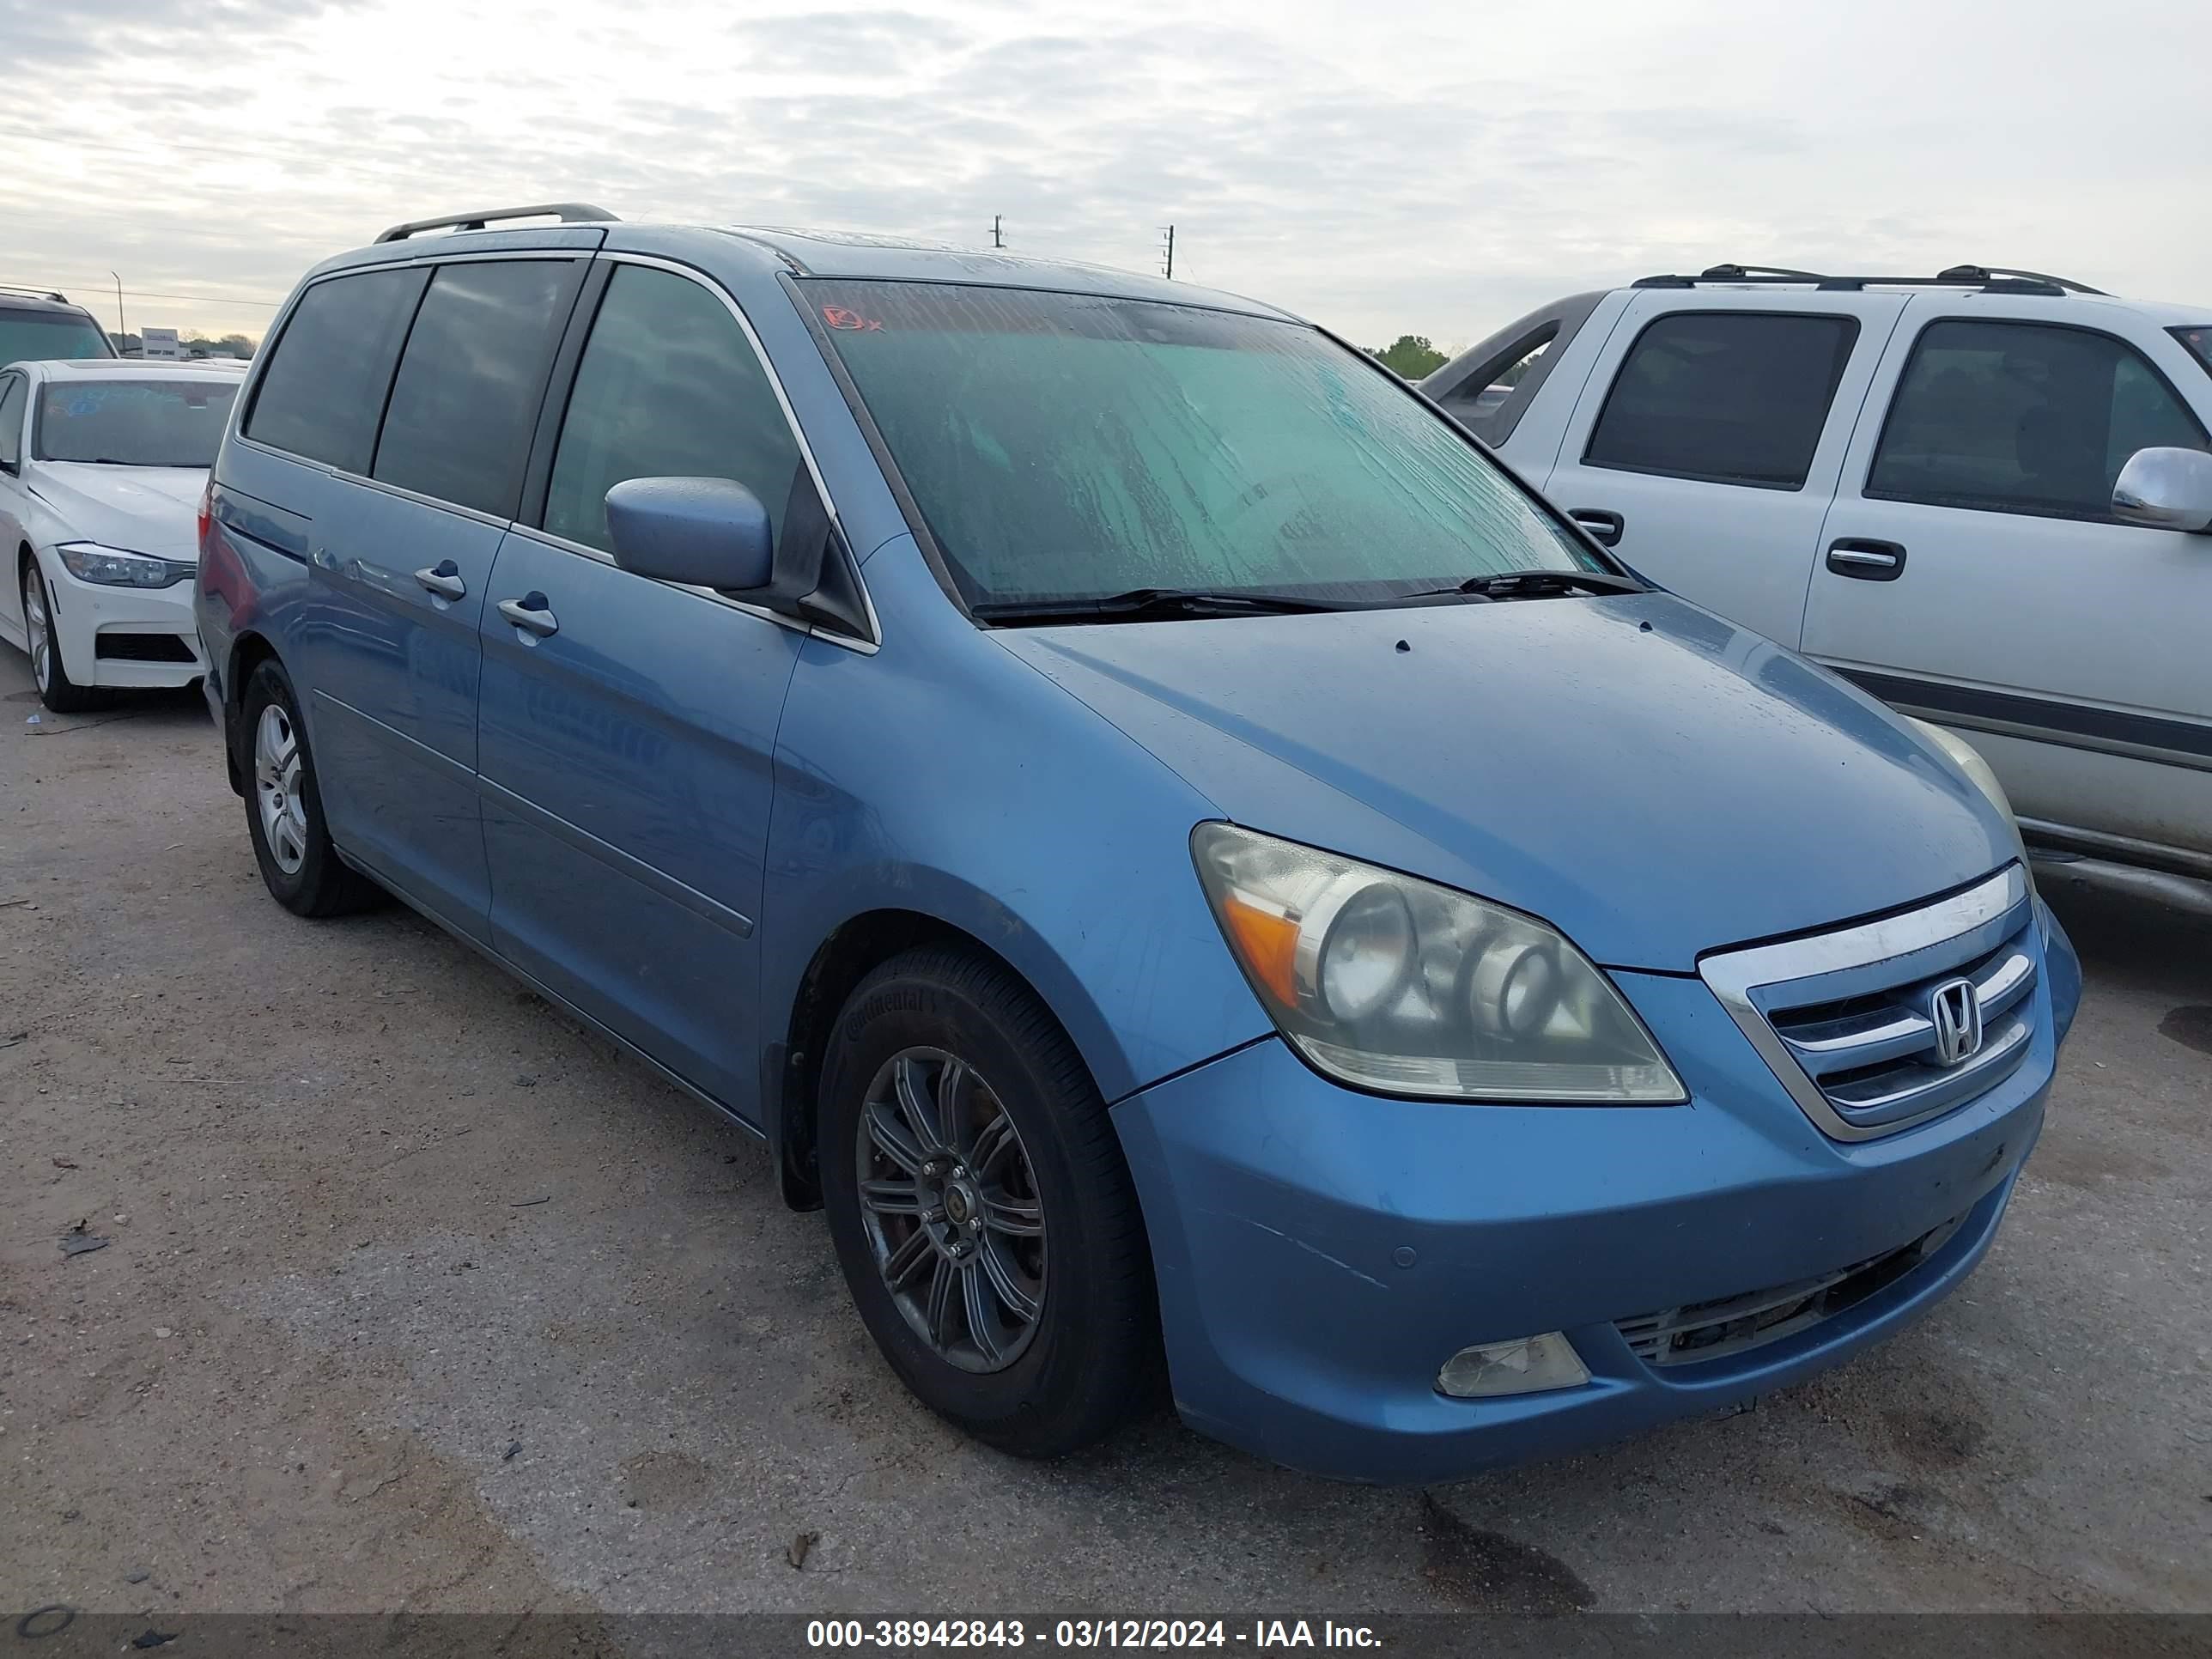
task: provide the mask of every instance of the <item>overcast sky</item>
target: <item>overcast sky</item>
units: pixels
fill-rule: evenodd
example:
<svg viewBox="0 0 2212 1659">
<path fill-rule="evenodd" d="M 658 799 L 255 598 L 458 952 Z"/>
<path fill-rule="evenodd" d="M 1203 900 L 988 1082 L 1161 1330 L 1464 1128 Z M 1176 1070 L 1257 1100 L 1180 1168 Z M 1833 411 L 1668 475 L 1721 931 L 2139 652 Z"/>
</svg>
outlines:
<svg viewBox="0 0 2212 1659">
<path fill-rule="evenodd" d="M 842 227 L 985 245 L 996 212 L 1012 248 L 1144 269 L 1156 263 L 1159 226 L 1177 225 L 1176 276 L 1267 298 L 1377 344 L 1409 331 L 1463 345 L 1557 294 L 1720 260 L 1918 272 L 1966 259 L 2042 269 L 2141 297 L 2212 301 L 2212 109 L 2204 15 L 2179 1 L 1729 4 L 1437 0 L 954 0 L 909 9 L 819 9 L 667 0 L 482 4 L 465 0 L 1 0 L 0 281 L 58 283 L 114 324 L 113 269 L 123 273 L 130 323 L 258 333 L 271 307 L 150 295 L 278 301 L 304 268 L 400 219 L 514 202 L 582 198 L 629 218 Z"/>
</svg>

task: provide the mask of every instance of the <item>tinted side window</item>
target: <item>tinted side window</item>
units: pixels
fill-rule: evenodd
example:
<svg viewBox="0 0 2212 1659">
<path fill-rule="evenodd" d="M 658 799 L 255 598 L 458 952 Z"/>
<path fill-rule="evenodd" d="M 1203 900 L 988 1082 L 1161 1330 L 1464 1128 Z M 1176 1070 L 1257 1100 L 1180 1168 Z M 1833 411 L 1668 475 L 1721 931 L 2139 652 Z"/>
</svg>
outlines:
<svg viewBox="0 0 2212 1659">
<path fill-rule="evenodd" d="M 604 496 L 617 483 L 641 477 L 719 477 L 739 481 L 760 497 L 779 532 L 801 460 L 797 443 L 758 359 L 726 306 L 696 283 L 656 269 L 626 265 L 617 268 L 608 286 L 579 366 L 551 468 L 544 528 L 566 539 L 611 552 Z"/>
<path fill-rule="evenodd" d="M 2154 369 L 2125 342 L 2091 330 L 2028 323 L 1942 320 L 1922 331 L 1892 404 L 1864 490 L 1870 496 L 1954 507 L 2069 518 L 2109 520 L 2111 489 L 2127 459 L 2138 448 L 2162 445 L 2203 448 L 2206 434 Z"/>
<path fill-rule="evenodd" d="M 26 380 L 21 374 L 0 376 L 0 461 L 15 464 L 21 460 L 23 422 L 27 401 Z"/>
<path fill-rule="evenodd" d="M 248 438 L 353 472 L 366 474 L 401 341 L 428 274 L 418 268 L 381 270 L 319 282 L 303 295 L 270 355 L 244 430 Z"/>
<path fill-rule="evenodd" d="M 1766 488 L 1801 489 L 1858 331 L 1855 318 L 1690 311 L 1658 318 L 1642 331 L 1609 392 L 1583 457 L 1587 465 Z"/>
<path fill-rule="evenodd" d="M 438 268 L 410 332 L 376 450 L 373 477 L 402 488 L 504 518 L 513 515 L 552 356 L 573 299 L 577 261 L 538 259 L 457 263 Z"/>
</svg>

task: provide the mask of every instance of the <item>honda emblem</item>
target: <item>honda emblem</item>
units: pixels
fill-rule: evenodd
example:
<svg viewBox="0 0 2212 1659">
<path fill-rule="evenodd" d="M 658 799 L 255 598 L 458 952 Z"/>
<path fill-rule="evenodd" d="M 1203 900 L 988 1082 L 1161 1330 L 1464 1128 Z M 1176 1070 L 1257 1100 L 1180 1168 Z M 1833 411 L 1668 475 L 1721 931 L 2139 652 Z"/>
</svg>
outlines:
<svg viewBox="0 0 2212 1659">
<path fill-rule="evenodd" d="M 1929 1014 L 1934 1028 L 1936 1058 L 1945 1066 L 1957 1066 L 1979 1051 L 1984 1036 L 1978 988 L 1972 981 L 1960 977 L 1938 985 L 1929 994 Z"/>
</svg>

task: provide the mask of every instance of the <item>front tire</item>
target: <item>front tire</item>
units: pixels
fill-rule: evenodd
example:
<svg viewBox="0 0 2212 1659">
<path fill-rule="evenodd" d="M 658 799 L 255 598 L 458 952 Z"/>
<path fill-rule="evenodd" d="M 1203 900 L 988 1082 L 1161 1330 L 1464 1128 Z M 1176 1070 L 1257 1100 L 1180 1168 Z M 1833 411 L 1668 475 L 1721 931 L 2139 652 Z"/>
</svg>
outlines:
<svg viewBox="0 0 2212 1659">
<path fill-rule="evenodd" d="M 55 609 L 52 589 L 34 556 L 25 556 L 21 574 L 21 597 L 25 625 L 27 650 L 30 657 L 34 680 L 42 704 L 52 712 L 64 714 L 82 713 L 105 706 L 107 697 L 96 689 L 79 686 L 70 678 L 54 631 Z"/>
<path fill-rule="evenodd" d="M 241 704 L 241 770 L 246 781 L 246 812 L 257 861 L 269 892 L 285 908 L 301 916 L 325 917 L 361 909 L 375 902 L 380 890 L 339 860 L 327 832 L 313 757 L 289 676 L 271 659 L 257 665 L 245 689 Z"/>
<path fill-rule="evenodd" d="M 1096 1443 L 1156 1401 L 1163 1374 L 1154 1278 L 1136 1195 L 1104 1103 L 1075 1048 L 1035 994 L 1001 965 L 966 950 L 928 946 L 878 967 L 855 989 L 840 1017 L 823 1064 L 819 1141 L 824 1202 L 842 1266 L 862 1320 L 900 1379 L 932 1410 L 974 1437 L 1018 1456 L 1054 1457 Z"/>
</svg>

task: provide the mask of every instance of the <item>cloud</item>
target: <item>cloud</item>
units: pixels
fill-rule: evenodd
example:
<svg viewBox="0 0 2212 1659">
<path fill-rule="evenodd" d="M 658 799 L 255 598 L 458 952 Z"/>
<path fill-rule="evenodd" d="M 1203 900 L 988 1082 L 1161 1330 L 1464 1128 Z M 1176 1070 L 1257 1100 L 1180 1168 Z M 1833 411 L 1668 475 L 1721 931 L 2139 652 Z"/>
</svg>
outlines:
<svg viewBox="0 0 2212 1659">
<path fill-rule="evenodd" d="M 730 33 L 745 46 L 748 69 L 760 73 L 871 77 L 902 72 L 917 59 L 957 47 L 973 39 L 967 30 L 915 12 L 902 10 L 855 10 L 792 14 L 736 21 Z"/>
<path fill-rule="evenodd" d="M 635 0 L 617 9 L 565 0 L 0 0 L 0 36 L 18 73 L 0 122 L 14 172 L 0 279 L 95 285 L 113 268 L 135 289 L 280 298 L 304 268 L 398 220 L 504 201 L 593 200 L 628 217 L 821 225 L 982 244 L 1000 214 L 1013 248 L 1144 270 L 1155 264 L 1160 226 L 1177 225 L 1177 276 L 1273 300 L 1362 339 L 1473 340 L 1552 295 L 1723 259 L 1928 271 L 1966 258 L 2057 270 L 2119 291 L 2189 294 L 2212 250 L 2212 228 L 2172 209 L 2194 197 L 2209 123 L 2187 54 L 2145 58 L 2113 27 L 2050 0 L 2021 0 L 2002 37 L 1896 0 L 1869 0 L 1847 29 L 1826 17 L 1705 0 L 1660 15 L 1631 0 L 1592 0 L 1571 33 L 1534 3 L 1219 0 L 1200 13 L 1166 0 L 934 0 L 926 8 L 732 10 L 719 0 Z M 254 310 L 149 301 L 133 319 L 234 327 Z"/>
</svg>

